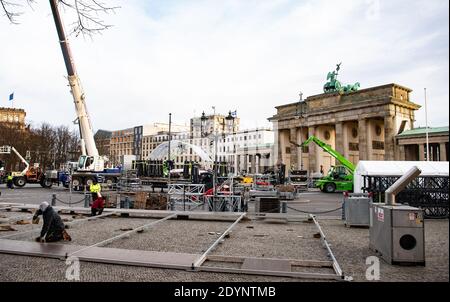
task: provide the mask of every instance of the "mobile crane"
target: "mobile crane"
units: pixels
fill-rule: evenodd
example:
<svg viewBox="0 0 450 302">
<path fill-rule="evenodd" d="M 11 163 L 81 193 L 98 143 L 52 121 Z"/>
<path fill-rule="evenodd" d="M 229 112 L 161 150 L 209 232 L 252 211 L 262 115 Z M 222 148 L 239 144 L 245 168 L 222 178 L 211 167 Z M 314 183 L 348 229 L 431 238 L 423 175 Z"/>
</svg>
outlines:
<svg viewBox="0 0 450 302">
<path fill-rule="evenodd" d="M 326 152 L 328 153 L 336 159 L 342 164 L 338 166 L 332 166 L 327 175 L 316 181 L 315 186 L 321 189 L 321 191 L 328 193 L 332 193 L 336 191 L 353 191 L 353 176 L 355 169 L 354 164 L 347 159 L 341 154 L 335 150 L 329 145 L 323 142 L 315 136 L 310 136 L 303 144 L 299 145 L 291 141 L 291 143 L 299 147 L 303 147 L 308 145 L 312 141 L 314 142 Z"/>
<path fill-rule="evenodd" d="M 21 171 L 14 171 L 10 173 L 13 178 L 14 185 L 18 187 L 22 187 L 26 185 L 26 183 L 32 183 L 36 184 L 39 183 L 42 187 L 46 188 L 50 188 L 53 184 L 53 183 L 58 181 L 58 175 L 57 171 L 53 170 L 45 171 L 39 167 L 39 164 L 35 164 L 31 168 L 28 161 L 12 146 L 4 145 L 6 146 L 0 146 L 0 154 L 9 154 L 14 153 L 21 161 L 26 167 Z M 0 165 L 0 169 L 2 168 Z"/>
<path fill-rule="evenodd" d="M 100 156 L 94 139 L 93 129 L 86 105 L 85 98 L 75 67 L 68 42 L 66 38 L 63 25 L 58 8 L 58 0 L 49 0 L 59 40 L 60 45 L 68 75 L 68 79 L 75 106 L 80 134 L 80 143 L 82 155 L 79 157 L 78 164 L 72 175 L 71 180 L 73 186 L 78 187 L 90 185 L 94 179 L 102 178 L 107 183 L 117 182 L 120 172 L 110 172 L 105 170 L 105 161 L 104 157 Z"/>
</svg>

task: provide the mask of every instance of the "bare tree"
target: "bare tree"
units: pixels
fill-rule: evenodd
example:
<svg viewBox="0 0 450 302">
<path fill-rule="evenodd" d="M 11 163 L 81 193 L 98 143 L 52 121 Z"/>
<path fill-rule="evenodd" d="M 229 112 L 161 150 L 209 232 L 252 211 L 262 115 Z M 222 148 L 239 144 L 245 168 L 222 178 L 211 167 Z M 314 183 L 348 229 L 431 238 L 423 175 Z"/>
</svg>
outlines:
<svg viewBox="0 0 450 302">
<path fill-rule="evenodd" d="M 44 123 L 37 128 L 28 127 L 24 129 L 0 123 L 0 146 L 5 145 L 14 146 L 24 158 L 29 151 L 30 156 L 29 160 L 30 164 L 39 163 L 41 167 L 46 168 L 52 167 L 57 168 L 62 164 L 75 159 L 80 155 L 79 146 L 79 135 L 74 131 L 70 131 L 67 126 L 54 127 L 46 123 Z M 17 156 L 12 155 L 0 155 L 0 160 L 6 161 L 6 170 L 20 170 L 21 163 Z"/>
<path fill-rule="evenodd" d="M 98 33 L 111 27 L 113 25 L 105 24 L 104 21 L 98 16 L 103 13 L 112 13 L 120 7 L 116 6 L 109 6 L 98 0 L 49 0 L 51 1 L 55 1 L 69 12 L 74 13 L 74 20 L 70 21 L 71 27 L 71 32 L 77 36 L 80 34 L 86 34 L 91 35 L 95 33 Z M 36 0 L 0 0 L 1 6 L 7 18 L 9 19 L 11 23 L 17 24 L 18 17 L 23 14 L 23 7 L 27 5 L 31 6 L 36 4 Z"/>
</svg>

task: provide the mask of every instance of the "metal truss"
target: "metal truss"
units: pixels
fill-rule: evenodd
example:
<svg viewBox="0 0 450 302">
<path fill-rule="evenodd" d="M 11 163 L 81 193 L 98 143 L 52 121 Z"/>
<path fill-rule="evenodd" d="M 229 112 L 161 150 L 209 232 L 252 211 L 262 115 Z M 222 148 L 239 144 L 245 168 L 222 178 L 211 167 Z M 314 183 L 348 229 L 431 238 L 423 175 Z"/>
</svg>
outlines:
<svg viewBox="0 0 450 302">
<path fill-rule="evenodd" d="M 171 210 L 179 209 L 181 205 L 184 211 L 186 210 L 186 206 L 189 210 L 191 206 L 199 207 L 198 206 L 203 204 L 204 200 L 204 184 L 168 184 L 168 194 L 169 198 L 168 203 L 168 208 Z"/>
<path fill-rule="evenodd" d="M 244 205 L 242 204 L 242 200 L 241 196 L 237 195 L 225 195 L 221 194 L 216 196 L 210 195 L 204 197 L 205 201 L 205 205 L 207 205 L 209 211 L 230 212 L 242 212 L 244 209 Z"/>
</svg>

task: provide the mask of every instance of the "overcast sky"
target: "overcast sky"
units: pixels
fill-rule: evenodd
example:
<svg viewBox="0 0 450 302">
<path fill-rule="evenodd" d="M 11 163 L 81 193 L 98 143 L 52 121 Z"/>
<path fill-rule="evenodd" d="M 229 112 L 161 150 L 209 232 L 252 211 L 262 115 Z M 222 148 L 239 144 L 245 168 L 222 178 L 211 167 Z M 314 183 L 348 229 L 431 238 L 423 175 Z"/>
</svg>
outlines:
<svg viewBox="0 0 450 302">
<path fill-rule="evenodd" d="M 105 22 L 115 26 L 100 35 L 89 38 L 71 36 L 70 40 L 75 63 L 87 98 L 87 105 L 95 129 L 119 129 L 149 123 L 167 121 L 169 112 L 173 113 L 173 121 L 180 124 L 188 123 L 189 118 L 202 112 L 212 113 L 212 105 L 221 113 L 237 110 L 243 128 L 269 125 L 266 119 L 275 113 L 275 106 L 297 101 L 299 92 L 303 92 L 304 97 L 321 93 L 328 72 L 334 69 L 336 63 L 342 62 L 339 78 L 343 83 L 361 82 L 361 89 L 394 82 L 413 89 L 412 102 L 424 105 L 424 87 L 427 87 L 429 122 L 431 126 L 449 125 L 449 0 L 354 0 L 350 1 L 304 0 L 223 0 L 219 1 L 131 0 L 124 1 L 112 0 L 107 4 L 122 6 L 115 14 L 104 16 Z M 74 106 L 67 86 L 66 73 L 48 1 L 37 1 L 32 10 L 25 6 L 18 25 L 11 25 L 5 17 L 0 18 L 0 107 L 11 106 L 8 97 L 11 92 L 15 93 L 14 106 L 26 109 L 28 121 L 36 125 L 44 121 L 57 125 L 63 124 L 70 125 L 75 118 Z M 425 125 L 425 114 L 423 108 L 416 113 L 416 126 Z M 71 16 L 63 14 L 67 28 Z"/>
</svg>

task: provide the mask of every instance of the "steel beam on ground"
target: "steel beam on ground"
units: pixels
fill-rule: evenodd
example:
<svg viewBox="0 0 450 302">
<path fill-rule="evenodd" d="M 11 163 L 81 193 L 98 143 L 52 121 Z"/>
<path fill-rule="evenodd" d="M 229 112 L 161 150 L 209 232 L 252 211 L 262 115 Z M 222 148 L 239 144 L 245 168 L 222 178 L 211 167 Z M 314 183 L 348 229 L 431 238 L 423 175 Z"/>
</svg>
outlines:
<svg viewBox="0 0 450 302">
<path fill-rule="evenodd" d="M 139 231 L 143 231 L 159 223 L 172 218 L 178 215 L 177 213 L 173 213 L 173 214 L 159 220 L 148 223 L 139 227 L 108 239 L 102 241 L 90 246 L 88 246 L 74 252 L 66 257 L 70 257 L 76 254 L 95 247 L 100 247 L 104 245 L 112 242 L 125 236 L 130 235 Z"/>
<path fill-rule="evenodd" d="M 336 274 L 343 279 L 345 278 L 341 268 L 340 268 L 339 264 L 336 259 L 326 239 L 325 235 L 322 230 L 318 222 L 315 217 L 315 216 L 310 214 L 310 216 L 309 216 L 314 222 L 321 236 L 321 239 L 324 245 L 327 250 L 329 255 L 333 262 L 333 267 Z"/>
<path fill-rule="evenodd" d="M 309 260 L 287 259 L 282 259 L 291 263 L 292 266 L 305 267 L 332 268 L 333 266 L 333 262 L 331 261 Z M 216 262 L 241 263 L 242 263 L 249 257 L 237 256 L 212 255 L 208 255 L 210 256 L 207 256 L 207 261 Z M 266 259 L 273 259 L 275 260 L 277 258 L 263 258 Z"/>
<path fill-rule="evenodd" d="M 254 275 L 270 276 L 283 277 L 289 277 L 307 279 L 332 280 L 342 280 L 335 274 L 310 273 L 299 272 L 277 271 L 262 270 L 242 269 L 233 268 L 213 267 L 201 267 L 198 271 L 203 271 L 221 273 L 245 274 Z"/>
<path fill-rule="evenodd" d="M 193 263 L 192 264 L 192 269 L 195 269 L 201 266 L 206 259 L 208 255 L 223 239 L 240 221 L 241 220 L 246 216 L 246 213 L 244 213 L 239 216 L 239 218 L 231 225 L 227 229 L 201 256 Z"/>
</svg>

